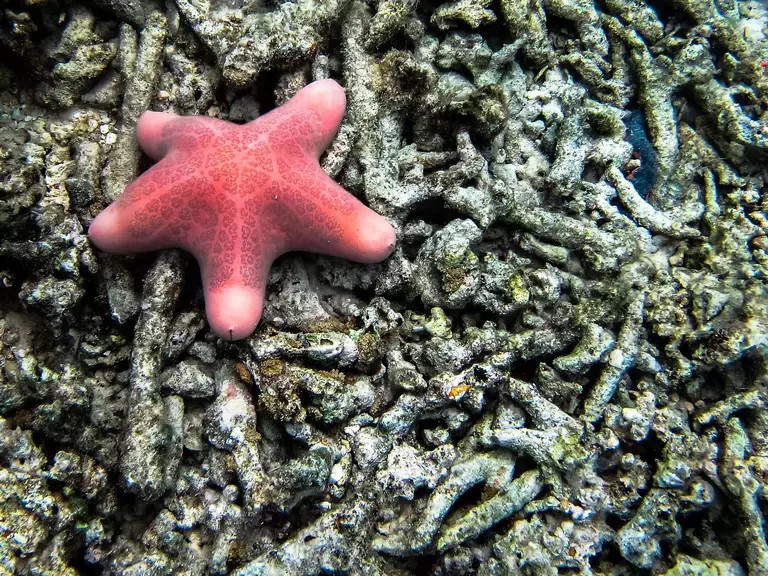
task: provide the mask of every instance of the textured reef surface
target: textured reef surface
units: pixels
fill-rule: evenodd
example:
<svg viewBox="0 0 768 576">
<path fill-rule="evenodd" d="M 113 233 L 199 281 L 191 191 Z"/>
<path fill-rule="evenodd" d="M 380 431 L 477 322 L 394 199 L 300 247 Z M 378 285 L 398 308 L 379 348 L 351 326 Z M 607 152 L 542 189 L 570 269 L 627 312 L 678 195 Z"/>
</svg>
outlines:
<svg viewBox="0 0 768 576">
<path fill-rule="evenodd" d="M 49 575 L 479 575 L 758 575 L 768 573 L 765 521 L 768 505 L 768 12 L 761 2 L 740 0 L 163 0 L 7 0 L 0 9 L 0 574 Z M 90 223 L 150 162 L 139 152 L 134 133 L 139 114 L 149 109 L 246 122 L 286 101 L 310 80 L 331 77 L 347 88 L 348 109 L 340 131 L 321 161 L 326 172 L 397 227 L 398 249 L 382 264 L 366 265 L 303 254 L 287 254 L 272 268 L 263 320 L 253 337 L 236 343 L 219 340 L 206 325 L 198 268 L 188 254 L 172 251 L 124 258 L 95 251 L 84 233 Z"/>
</svg>

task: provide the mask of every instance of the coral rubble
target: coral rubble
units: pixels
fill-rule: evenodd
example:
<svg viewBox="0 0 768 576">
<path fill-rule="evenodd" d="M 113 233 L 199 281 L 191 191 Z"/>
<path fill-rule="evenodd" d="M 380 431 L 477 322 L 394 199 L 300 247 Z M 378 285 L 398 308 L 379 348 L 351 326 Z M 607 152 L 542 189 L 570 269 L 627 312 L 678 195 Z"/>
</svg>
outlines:
<svg viewBox="0 0 768 576">
<path fill-rule="evenodd" d="M 75 575 L 433 574 L 437 575 L 688 574 L 767 574 L 768 403 L 768 8 L 751 0 L 421 0 L 264 1 L 8 0 L 0 21 L 0 574 Z M 198 271 L 183 252 L 117 258 L 94 250 L 84 233 L 91 221 L 148 163 L 136 147 L 135 122 L 146 108 L 246 122 L 287 99 L 310 80 L 331 77 L 347 88 L 348 114 L 321 164 L 328 173 L 397 227 L 397 250 L 384 264 L 364 265 L 300 254 L 283 257 L 271 271 L 263 322 L 253 336 L 238 344 L 219 340 L 205 323 Z"/>
</svg>

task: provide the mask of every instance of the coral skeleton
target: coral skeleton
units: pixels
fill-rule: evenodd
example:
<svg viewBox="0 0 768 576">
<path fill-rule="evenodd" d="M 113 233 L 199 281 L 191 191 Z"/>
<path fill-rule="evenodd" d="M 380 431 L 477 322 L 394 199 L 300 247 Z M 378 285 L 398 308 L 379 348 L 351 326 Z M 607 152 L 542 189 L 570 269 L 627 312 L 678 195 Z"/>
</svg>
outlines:
<svg viewBox="0 0 768 576">
<path fill-rule="evenodd" d="M 285 0 L 6 0 L 0 20 L 0 575 L 237 576 L 312 574 L 478 576 L 757 575 L 768 574 L 768 286 L 768 8 L 757 0 Z M 341 217 L 351 243 L 390 234 L 375 255 L 353 261 L 337 250 L 285 253 L 261 271 L 258 326 L 246 309 L 239 341 L 208 311 L 210 271 L 187 250 L 107 253 L 98 215 L 118 212 L 122 191 L 163 171 L 163 138 L 145 138 L 170 118 L 192 120 L 193 126 L 228 126 L 211 151 L 242 144 L 232 135 L 285 114 L 320 85 L 334 114 L 306 116 L 282 131 L 286 143 L 313 139 L 312 178 L 294 177 L 301 207 L 279 232 L 294 248 L 313 249 L 332 188 L 368 217 L 361 226 Z M 213 211 L 184 209 L 195 192 L 187 175 L 208 171 L 206 160 L 186 156 L 165 183 L 179 190 L 133 240 L 150 240 L 178 221 L 210 222 Z M 256 188 L 261 167 L 289 175 L 308 167 L 294 154 L 254 154 L 228 172 L 232 180 Z M 270 206 L 263 197 L 246 215 L 239 204 L 220 223 L 222 264 L 234 258 L 243 226 Z"/>
</svg>

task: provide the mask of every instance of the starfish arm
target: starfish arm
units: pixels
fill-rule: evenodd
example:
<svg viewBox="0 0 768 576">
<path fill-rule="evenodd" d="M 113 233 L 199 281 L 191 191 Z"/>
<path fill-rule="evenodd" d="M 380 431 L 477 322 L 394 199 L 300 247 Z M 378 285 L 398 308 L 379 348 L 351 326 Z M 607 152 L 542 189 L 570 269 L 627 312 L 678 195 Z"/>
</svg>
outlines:
<svg viewBox="0 0 768 576">
<path fill-rule="evenodd" d="M 155 160 L 159 160 L 165 156 L 169 149 L 169 140 L 165 135 L 165 130 L 168 125 L 179 117 L 173 114 L 149 111 L 142 114 L 137 123 L 136 129 L 137 133 L 137 139 L 141 148 L 145 151 L 145 153 Z"/>
<path fill-rule="evenodd" d="M 146 154 L 155 160 L 160 160 L 173 150 L 179 149 L 189 152 L 217 144 L 215 137 L 226 139 L 231 129 L 229 124 L 221 120 L 209 117 L 195 116 L 182 117 L 174 114 L 150 111 L 146 111 L 139 118 L 136 129 L 139 144 Z"/>
<path fill-rule="evenodd" d="M 344 114 L 346 103 L 345 91 L 336 81 L 328 79 L 313 82 L 302 89 L 284 105 L 253 121 L 246 125 L 248 131 L 269 133 L 273 150 L 298 147 L 318 158 L 333 139 L 340 126 Z"/>
<path fill-rule="evenodd" d="M 214 332 L 224 339 L 239 339 L 247 337 L 254 330 L 260 319 L 269 270 L 275 258 L 284 251 L 283 239 L 271 213 L 272 206 L 262 204 L 255 197 L 239 206 L 233 203 L 217 206 L 219 224 L 208 234 L 200 235 L 200 240 L 188 247 L 200 264 L 208 322 Z"/>
<path fill-rule="evenodd" d="M 363 263 L 379 262 L 389 256 L 394 249 L 396 237 L 394 228 L 387 220 L 366 206 L 331 179 L 318 166 L 310 181 L 300 180 L 312 194 L 294 194 L 288 205 L 289 220 L 285 224 L 291 231 L 288 249 L 310 251 L 339 257 Z M 297 229 L 294 222 L 302 222 L 302 229 Z"/>
<path fill-rule="evenodd" d="M 206 313 L 209 325 L 216 334 L 225 339 L 235 340 L 245 338 L 254 331 L 261 317 L 270 262 L 265 265 L 261 264 L 253 277 L 246 282 L 239 274 L 231 274 L 224 283 L 216 281 L 224 276 L 220 269 L 221 264 L 208 258 L 200 259 L 202 280 L 205 295 Z"/>
<path fill-rule="evenodd" d="M 89 227 L 88 234 L 91 241 L 101 250 L 117 254 L 128 254 L 156 250 L 167 246 L 158 245 L 155 238 L 157 227 L 162 224 L 162 217 L 147 214 L 142 216 L 141 207 L 151 201 L 152 186 L 147 185 L 152 181 L 148 171 L 127 187 L 123 195 L 110 205 L 95 218 Z"/>
<path fill-rule="evenodd" d="M 108 252 L 123 254 L 151 251 L 171 247 L 189 248 L 190 240 L 196 240 L 195 231 L 214 224 L 216 215 L 205 202 L 205 182 L 201 182 L 195 173 L 194 165 L 164 160 L 154 166 L 129 185 L 121 196 L 94 219 L 89 228 L 88 235 L 97 247 Z M 196 194 L 189 191 L 201 191 Z"/>
</svg>

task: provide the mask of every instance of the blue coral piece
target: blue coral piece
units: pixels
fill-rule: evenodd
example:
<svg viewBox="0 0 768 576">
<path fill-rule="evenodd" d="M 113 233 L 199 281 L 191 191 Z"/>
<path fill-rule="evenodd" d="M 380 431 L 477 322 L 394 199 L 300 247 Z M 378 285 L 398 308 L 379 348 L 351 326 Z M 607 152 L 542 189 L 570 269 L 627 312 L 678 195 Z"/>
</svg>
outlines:
<svg viewBox="0 0 768 576">
<path fill-rule="evenodd" d="M 625 138 L 633 147 L 635 155 L 640 159 L 640 167 L 629 175 L 627 179 L 631 180 L 636 190 L 645 199 L 654 186 L 658 175 L 658 163 L 655 149 L 649 139 L 646 128 L 644 114 L 639 110 L 633 110 L 626 119 L 627 133 Z"/>
</svg>

